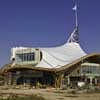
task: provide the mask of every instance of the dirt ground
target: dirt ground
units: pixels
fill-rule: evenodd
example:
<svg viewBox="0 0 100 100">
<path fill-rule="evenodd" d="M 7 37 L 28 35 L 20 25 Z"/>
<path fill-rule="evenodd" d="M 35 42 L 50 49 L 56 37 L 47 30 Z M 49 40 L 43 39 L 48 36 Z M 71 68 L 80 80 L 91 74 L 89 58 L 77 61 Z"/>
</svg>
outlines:
<svg viewBox="0 0 100 100">
<path fill-rule="evenodd" d="M 85 93 L 76 93 L 74 94 L 68 93 L 68 90 L 63 90 L 49 89 L 0 89 L 0 94 L 4 94 L 3 95 L 7 94 L 11 94 L 12 93 L 18 95 L 30 95 L 35 94 L 43 97 L 47 100 L 100 100 L 100 93 L 87 93 L 89 94 Z"/>
</svg>

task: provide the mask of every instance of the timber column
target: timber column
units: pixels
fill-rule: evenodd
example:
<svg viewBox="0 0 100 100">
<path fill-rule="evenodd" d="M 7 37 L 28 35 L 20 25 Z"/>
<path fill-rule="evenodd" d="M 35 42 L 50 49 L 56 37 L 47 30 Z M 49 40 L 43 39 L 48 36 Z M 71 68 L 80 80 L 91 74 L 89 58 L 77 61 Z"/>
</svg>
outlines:
<svg viewBox="0 0 100 100">
<path fill-rule="evenodd" d="M 11 85 L 12 83 L 12 73 L 10 72 L 8 72 L 8 85 Z"/>
<path fill-rule="evenodd" d="M 64 75 L 63 73 L 56 73 L 55 78 L 55 88 L 62 88 L 63 83 L 63 79 Z"/>
<path fill-rule="evenodd" d="M 4 74 L 4 85 L 6 86 L 8 82 L 8 76 L 7 78 L 8 74 L 6 71 Z"/>
</svg>

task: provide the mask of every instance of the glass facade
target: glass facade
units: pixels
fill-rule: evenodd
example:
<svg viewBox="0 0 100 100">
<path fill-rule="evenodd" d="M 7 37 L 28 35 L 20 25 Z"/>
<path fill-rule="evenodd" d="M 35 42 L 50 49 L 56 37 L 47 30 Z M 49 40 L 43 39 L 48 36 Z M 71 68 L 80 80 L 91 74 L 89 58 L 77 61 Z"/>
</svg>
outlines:
<svg viewBox="0 0 100 100">
<path fill-rule="evenodd" d="M 26 65 L 29 64 L 35 65 L 39 63 L 42 58 L 42 54 L 40 50 L 39 49 L 31 48 L 24 48 L 20 47 L 18 48 L 13 48 L 11 52 L 11 60 L 16 64 Z"/>
<path fill-rule="evenodd" d="M 16 54 L 16 61 L 19 62 L 30 61 L 34 61 L 35 60 L 35 56 L 34 53 L 24 53 L 22 54 Z"/>
<path fill-rule="evenodd" d="M 96 66 L 82 66 L 81 71 L 82 74 L 87 75 L 93 75 L 100 76 L 100 67 Z"/>
</svg>

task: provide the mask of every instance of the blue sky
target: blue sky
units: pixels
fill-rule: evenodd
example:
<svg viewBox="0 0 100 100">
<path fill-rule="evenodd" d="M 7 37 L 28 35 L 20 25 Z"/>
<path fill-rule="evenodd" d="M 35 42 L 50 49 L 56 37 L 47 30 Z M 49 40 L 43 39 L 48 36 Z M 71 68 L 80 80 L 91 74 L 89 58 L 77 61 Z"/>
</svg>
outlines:
<svg viewBox="0 0 100 100">
<path fill-rule="evenodd" d="M 73 30 L 75 25 L 74 12 L 72 9 L 73 5 L 73 0 L 0 0 L 0 64 L 1 66 L 9 62 L 10 56 L 10 51 L 11 47 L 21 46 L 36 47 L 45 47 L 56 46 L 64 44 L 67 41 L 68 37 Z M 91 53 L 96 52 L 100 52 L 100 5 L 100 1 L 98 0 L 78 0 L 79 4 L 79 23 L 80 39 L 80 43 L 82 47 L 86 52 Z"/>
</svg>

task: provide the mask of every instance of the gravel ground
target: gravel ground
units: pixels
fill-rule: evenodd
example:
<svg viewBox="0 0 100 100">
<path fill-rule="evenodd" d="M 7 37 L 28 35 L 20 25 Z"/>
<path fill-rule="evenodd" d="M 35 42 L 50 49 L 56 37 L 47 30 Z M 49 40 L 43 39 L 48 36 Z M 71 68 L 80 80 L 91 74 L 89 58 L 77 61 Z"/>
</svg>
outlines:
<svg viewBox="0 0 100 100">
<path fill-rule="evenodd" d="M 3 90 L 5 89 L 0 89 L 0 93 L 1 95 L 0 96 L 9 94 L 24 95 L 30 95 L 35 94 L 43 97 L 48 100 L 100 100 L 100 93 L 91 93 L 85 94 L 87 93 L 83 93 L 79 94 L 81 93 L 75 94 L 68 93 L 68 90 L 63 90 L 49 89 L 7 89 Z"/>
</svg>

